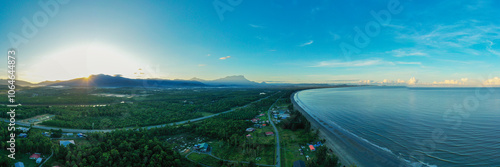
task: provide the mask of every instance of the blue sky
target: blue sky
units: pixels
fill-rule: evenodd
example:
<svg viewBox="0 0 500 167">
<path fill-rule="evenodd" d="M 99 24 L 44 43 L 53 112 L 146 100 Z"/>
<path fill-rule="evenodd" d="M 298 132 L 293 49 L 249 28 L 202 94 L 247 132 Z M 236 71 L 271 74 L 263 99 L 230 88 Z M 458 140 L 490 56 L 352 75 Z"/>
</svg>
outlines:
<svg viewBox="0 0 500 167">
<path fill-rule="evenodd" d="M 305 83 L 384 82 L 393 83 L 398 81 L 408 83 L 413 76 L 422 84 L 458 83 L 462 84 L 476 80 L 480 82 L 500 76 L 500 1 L 410 1 L 406 0 L 358 1 L 291 1 L 287 0 L 261 1 L 254 0 L 228 1 L 224 0 L 208 1 L 74 1 L 64 2 L 42 0 L 41 3 L 56 2 L 59 10 L 49 13 L 36 1 L 17 1 L 1 2 L 0 45 L 5 52 L 13 46 L 18 50 L 18 78 L 34 82 L 82 77 L 97 73 L 120 74 L 127 77 L 181 79 L 197 78 L 214 79 L 230 75 L 245 75 L 248 79 L 256 81 Z M 33 24 L 38 20 L 37 32 L 23 35 L 24 19 Z M 373 16 L 372 12 L 379 13 L 388 12 L 391 18 L 382 24 Z M 10 42 L 13 33 L 25 39 L 23 43 Z M 368 37 L 369 41 L 355 42 L 360 33 Z M 6 63 L 1 63 L 0 68 L 6 74 Z M 391 12 L 391 4 L 397 11 Z M 55 9 L 52 5 L 49 11 Z"/>
</svg>

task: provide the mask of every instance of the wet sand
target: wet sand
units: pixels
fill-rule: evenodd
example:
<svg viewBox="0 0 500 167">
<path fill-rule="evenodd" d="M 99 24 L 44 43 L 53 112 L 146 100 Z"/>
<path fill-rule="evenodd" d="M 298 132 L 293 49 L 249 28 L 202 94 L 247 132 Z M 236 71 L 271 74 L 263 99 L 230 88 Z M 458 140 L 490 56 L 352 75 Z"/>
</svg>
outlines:
<svg viewBox="0 0 500 167">
<path fill-rule="evenodd" d="M 340 127 L 333 122 L 310 114 L 303 108 L 305 107 L 296 96 L 297 92 L 290 97 L 295 109 L 302 113 L 311 124 L 311 128 L 319 131 L 319 137 L 326 140 L 325 145 L 333 151 L 343 165 L 347 166 L 351 165 L 376 167 L 405 166 L 409 166 L 408 163 L 394 155 L 392 152 L 379 148 L 375 145 L 351 133 Z"/>
</svg>

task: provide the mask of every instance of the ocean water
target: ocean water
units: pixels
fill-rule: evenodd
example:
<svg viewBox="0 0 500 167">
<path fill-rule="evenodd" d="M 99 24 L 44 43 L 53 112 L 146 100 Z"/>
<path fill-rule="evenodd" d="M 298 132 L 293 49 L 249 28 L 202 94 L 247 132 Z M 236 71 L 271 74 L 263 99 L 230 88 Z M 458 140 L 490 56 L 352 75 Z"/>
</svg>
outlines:
<svg viewBox="0 0 500 167">
<path fill-rule="evenodd" d="M 295 94 L 294 98 L 297 103 L 326 129 L 330 132 L 336 146 L 342 150 L 344 154 L 349 154 L 360 166 L 454 166 L 500 166 L 500 88 L 419 88 L 397 87 L 353 87 L 346 88 L 313 89 L 301 91 Z"/>
</svg>

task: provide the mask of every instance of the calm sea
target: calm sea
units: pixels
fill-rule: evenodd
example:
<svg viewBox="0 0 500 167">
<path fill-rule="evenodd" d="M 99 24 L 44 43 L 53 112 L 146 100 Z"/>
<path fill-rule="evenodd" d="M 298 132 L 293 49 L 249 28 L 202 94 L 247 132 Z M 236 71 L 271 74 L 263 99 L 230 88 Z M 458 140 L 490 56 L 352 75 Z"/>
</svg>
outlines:
<svg viewBox="0 0 500 167">
<path fill-rule="evenodd" d="M 396 87 L 354 87 L 348 88 L 316 89 L 301 91 L 295 95 L 295 99 L 310 115 L 316 119 L 337 138 L 335 144 L 356 160 L 361 166 L 486 166 L 500 166 L 500 88 L 418 88 Z"/>
</svg>

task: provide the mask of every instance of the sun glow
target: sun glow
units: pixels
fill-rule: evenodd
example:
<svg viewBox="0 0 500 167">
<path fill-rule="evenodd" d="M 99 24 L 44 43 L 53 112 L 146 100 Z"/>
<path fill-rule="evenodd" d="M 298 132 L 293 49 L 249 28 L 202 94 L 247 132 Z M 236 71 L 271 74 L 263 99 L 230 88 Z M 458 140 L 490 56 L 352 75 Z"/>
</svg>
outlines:
<svg viewBox="0 0 500 167">
<path fill-rule="evenodd" d="M 45 55 L 39 56 L 40 58 L 34 66 L 30 67 L 21 78 L 32 82 L 38 82 L 48 80 L 64 80 L 82 77 L 88 78 L 90 75 L 99 74 L 105 74 L 112 75 L 119 74 L 128 77 L 134 77 L 134 72 L 144 65 L 140 60 L 125 52 L 115 47 L 106 44 L 98 43 L 94 43 L 87 45 L 77 46 Z"/>
</svg>

